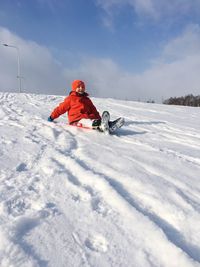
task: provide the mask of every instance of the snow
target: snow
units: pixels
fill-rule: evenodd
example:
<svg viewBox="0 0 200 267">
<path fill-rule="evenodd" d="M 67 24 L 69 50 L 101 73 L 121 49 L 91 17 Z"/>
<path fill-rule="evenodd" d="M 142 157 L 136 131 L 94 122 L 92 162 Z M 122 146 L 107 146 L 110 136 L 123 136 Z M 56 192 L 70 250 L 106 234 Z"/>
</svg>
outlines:
<svg viewBox="0 0 200 267">
<path fill-rule="evenodd" d="M 113 266 L 144 267 L 180 267 L 200 266 L 200 125 L 200 108 L 161 105 L 109 99 L 92 98 L 99 111 L 109 110 L 113 119 L 123 115 L 126 121 L 125 126 L 114 135 L 108 136 L 93 130 L 82 129 L 67 125 L 66 114 L 53 123 L 46 121 L 52 110 L 64 97 L 58 96 L 0 93 L 0 267 L 27 267 L 31 266 L 66 267 L 88 266 L 101 267 Z"/>
</svg>

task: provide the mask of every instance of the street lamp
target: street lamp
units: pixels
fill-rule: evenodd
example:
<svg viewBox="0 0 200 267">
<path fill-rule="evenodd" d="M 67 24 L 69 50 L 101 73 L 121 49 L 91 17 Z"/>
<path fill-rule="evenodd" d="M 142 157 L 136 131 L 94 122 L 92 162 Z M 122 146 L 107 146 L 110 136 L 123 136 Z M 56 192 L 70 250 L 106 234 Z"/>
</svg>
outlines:
<svg viewBox="0 0 200 267">
<path fill-rule="evenodd" d="M 9 45 L 5 43 L 3 44 L 2 45 L 6 47 L 10 47 L 16 49 L 17 51 L 17 56 L 18 68 L 18 72 L 17 76 L 18 80 L 19 93 L 21 93 L 22 89 L 21 91 L 21 77 L 22 79 L 21 75 L 21 71 L 20 60 L 20 52 L 18 47 L 13 45 Z"/>
</svg>

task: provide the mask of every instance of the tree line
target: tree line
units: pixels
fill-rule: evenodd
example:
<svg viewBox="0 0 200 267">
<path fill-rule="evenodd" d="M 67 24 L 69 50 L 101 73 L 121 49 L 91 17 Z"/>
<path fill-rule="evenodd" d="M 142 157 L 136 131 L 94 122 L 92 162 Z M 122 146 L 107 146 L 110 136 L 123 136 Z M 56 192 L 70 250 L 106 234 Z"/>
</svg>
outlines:
<svg viewBox="0 0 200 267">
<path fill-rule="evenodd" d="M 163 104 L 173 105 L 177 105 L 188 106 L 200 107 L 200 95 L 194 96 L 191 94 L 188 95 L 180 97 L 170 97 L 170 98 L 163 101 Z"/>
</svg>

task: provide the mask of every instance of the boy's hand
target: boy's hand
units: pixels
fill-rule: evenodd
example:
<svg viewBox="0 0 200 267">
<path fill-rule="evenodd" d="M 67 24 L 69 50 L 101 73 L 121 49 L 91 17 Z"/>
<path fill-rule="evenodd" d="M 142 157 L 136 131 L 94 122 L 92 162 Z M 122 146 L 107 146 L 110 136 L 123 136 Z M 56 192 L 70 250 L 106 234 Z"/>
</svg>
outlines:
<svg viewBox="0 0 200 267">
<path fill-rule="evenodd" d="M 48 118 L 49 123 L 50 122 L 54 121 L 53 120 L 50 115 Z"/>
</svg>

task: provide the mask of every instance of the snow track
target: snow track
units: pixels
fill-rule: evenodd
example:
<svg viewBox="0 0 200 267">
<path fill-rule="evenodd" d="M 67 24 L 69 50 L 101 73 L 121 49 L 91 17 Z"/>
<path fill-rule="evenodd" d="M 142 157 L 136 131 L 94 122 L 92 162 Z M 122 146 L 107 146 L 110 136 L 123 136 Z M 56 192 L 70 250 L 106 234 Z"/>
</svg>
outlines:
<svg viewBox="0 0 200 267">
<path fill-rule="evenodd" d="M 200 126 L 196 124 L 200 114 L 199 108 L 177 107 L 123 101 L 108 99 L 93 99 L 100 112 L 108 109 L 114 119 L 119 116 L 125 117 L 126 125 L 118 131 L 117 135 L 109 136 L 93 131 L 67 126 L 65 116 L 58 119 L 56 123 L 46 122 L 51 110 L 64 98 L 54 96 L 0 93 L 0 241 L 0 267 L 15 266 L 25 267 L 32 266 L 70 267 L 83 266 L 131 266 L 135 267 L 158 266 L 200 266 L 200 224 L 200 183 L 199 179 L 200 167 Z"/>
</svg>

